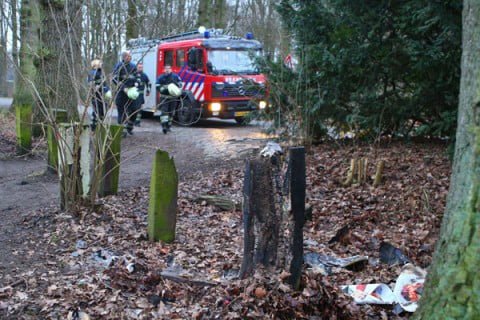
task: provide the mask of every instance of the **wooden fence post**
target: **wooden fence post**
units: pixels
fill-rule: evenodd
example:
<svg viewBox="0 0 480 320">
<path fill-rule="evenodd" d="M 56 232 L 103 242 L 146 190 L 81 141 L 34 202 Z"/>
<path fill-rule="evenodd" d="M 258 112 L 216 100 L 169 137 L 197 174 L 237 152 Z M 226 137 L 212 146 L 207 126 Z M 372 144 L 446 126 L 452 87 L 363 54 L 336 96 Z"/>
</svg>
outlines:
<svg viewBox="0 0 480 320">
<path fill-rule="evenodd" d="M 52 173 L 56 173 L 58 168 L 58 124 L 67 122 L 67 111 L 63 109 L 53 109 L 53 118 L 55 119 L 55 123 L 47 126 L 47 170 Z"/>
<path fill-rule="evenodd" d="M 84 126 L 77 123 L 63 123 L 59 124 L 58 149 L 58 171 L 60 183 L 60 203 L 61 209 L 68 209 L 81 198 L 87 198 L 90 188 L 90 138 L 88 126 Z"/>
<path fill-rule="evenodd" d="M 173 242 L 175 238 L 175 233 L 177 209 L 178 185 L 178 177 L 173 158 L 171 158 L 167 152 L 161 150 L 157 150 L 153 164 L 150 188 L 150 195 L 148 215 L 148 233 L 150 241 L 156 241 L 161 240 L 165 242 Z"/>
<path fill-rule="evenodd" d="M 303 262 L 303 228 L 305 221 L 305 209 L 306 187 L 306 172 L 305 149 L 304 147 L 296 147 L 290 149 L 289 157 L 290 179 L 291 209 L 294 221 L 292 249 L 292 259 L 290 267 L 290 283 L 294 289 L 299 289 Z"/>
<path fill-rule="evenodd" d="M 274 197 L 274 190 L 272 184 L 272 167 L 270 162 L 271 158 L 258 158 L 247 162 L 245 174 L 244 195 L 244 228 L 245 232 L 244 239 L 244 257 L 240 273 L 240 277 L 244 278 L 252 273 L 255 269 L 255 265 L 260 264 L 268 268 L 276 266 L 278 243 L 279 220 L 276 216 Z"/>
<path fill-rule="evenodd" d="M 32 127 L 32 105 L 28 104 L 23 104 L 19 105 L 15 105 L 16 123 L 17 146 L 16 147 L 17 154 L 22 155 L 27 154 L 31 149 Z"/>
<path fill-rule="evenodd" d="M 117 125 L 103 125 L 97 127 L 97 146 L 98 150 L 96 155 L 97 163 L 101 166 L 100 170 L 100 181 L 98 193 L 100 197 L 117 194 L 118 190 L 120 169 L 121 153 L 121 141 L 123 126 Z"/>
</svg>

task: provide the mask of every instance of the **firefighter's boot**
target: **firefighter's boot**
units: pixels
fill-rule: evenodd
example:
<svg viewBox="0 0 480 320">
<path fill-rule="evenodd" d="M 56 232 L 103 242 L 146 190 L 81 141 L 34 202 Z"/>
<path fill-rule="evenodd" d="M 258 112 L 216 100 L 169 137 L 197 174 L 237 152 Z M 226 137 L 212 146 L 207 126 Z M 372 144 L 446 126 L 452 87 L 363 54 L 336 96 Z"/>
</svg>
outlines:
<svg viewBox="0 0 480 320">
<path fill-rule="evenodd" d="M 168 134 L 167 133 L 169 130 L 169 119 L 168 115 L 164 114 L 163 113 L 160 117 L 160 121 L 162 126 L 162 130 L 164 134 Z"/>
</svg>

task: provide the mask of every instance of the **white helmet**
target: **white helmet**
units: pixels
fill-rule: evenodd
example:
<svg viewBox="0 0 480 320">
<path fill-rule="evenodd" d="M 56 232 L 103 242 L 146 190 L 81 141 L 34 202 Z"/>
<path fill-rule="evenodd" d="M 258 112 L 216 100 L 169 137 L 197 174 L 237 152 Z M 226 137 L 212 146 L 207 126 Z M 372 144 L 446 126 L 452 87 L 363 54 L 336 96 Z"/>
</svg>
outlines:
<svg viewBox="0 0 480 320">
<path fill-rule="evenodd" d="M 178 86 L 172 83 L 167 86 L 167 87 L 169 94 L 169 95 L 178 97 L 179 96 L 181 95 L 182 91 Z"/>
<path fill-rule="evenodd" d="M 138 98 L 139 94 L 139 92 L 137 88 L 136 87 L 132 87 L 128 89 L 127 94 L 128 98 L 132 100 L 136 100 Z"/>
</svg>

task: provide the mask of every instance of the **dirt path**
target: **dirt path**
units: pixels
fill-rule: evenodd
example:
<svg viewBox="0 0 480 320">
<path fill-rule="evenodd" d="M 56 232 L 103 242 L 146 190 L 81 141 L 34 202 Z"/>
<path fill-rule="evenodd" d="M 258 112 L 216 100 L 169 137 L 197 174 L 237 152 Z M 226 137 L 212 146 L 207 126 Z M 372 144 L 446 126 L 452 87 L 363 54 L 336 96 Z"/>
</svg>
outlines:
<svg viewBox="0 0 480 320">
<path fill-rule="evenodd" d="M 174 127 L 172 133 L 167 135 L 162 134 L 158 119 L 143 119 L 141 127 L 135 128 L 134 134 L 122 140 L 122 161 L 120 181 L 120 192 L 140 186 L 149 186 L 152 159 L 156 149 L 163 149 L 173 155 L 181 180 L 187 179 L 193 175 L 200 175 L 216 168 L 240 165 L 245 155 L 264 144 L 267 136 L 262 133 L 260 125 L 239 126 L 232 121 L 206 120 L 193 127 Z M 7 274 L 25 269 L 24 264 L 34 264 L 39 259 L 43 259 L 42 244 L 51 240 L 48 234 L 38 234 L 48 232 L 48 222 L 42 221 L 42 228 L 35 229 L 37 224 L 32 225 L 30 219 L 24 219 L 40 208 L 51 208 L 53 212 L 58 202 L 58 183 L 56 175 L 44 174 L 46 167 L 45 153 L 28 158 L 14 158 L 0 161 L 0 232 L 0 285 L 8 283 Z M 24 221 L 29 220 L 28 226 Z"/>
</svg>

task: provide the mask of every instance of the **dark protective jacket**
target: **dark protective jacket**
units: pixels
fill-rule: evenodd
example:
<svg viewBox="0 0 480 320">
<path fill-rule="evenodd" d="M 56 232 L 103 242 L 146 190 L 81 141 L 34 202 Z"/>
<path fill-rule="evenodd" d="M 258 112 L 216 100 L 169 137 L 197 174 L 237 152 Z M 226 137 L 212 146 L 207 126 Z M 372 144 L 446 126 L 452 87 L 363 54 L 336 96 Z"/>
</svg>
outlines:
<svg viewBox="0 0 480 320">
<path fill-rule="evenodd" d="M 158 77 L 156 81 L 156 85 L 157 87 L 169 85 L 169 84 L 173 83 L 179 87 L 181 86 L 181 82 L 182 82 L 181 78 L 176 74 L 172 72 L 173 73 L 168 74 L 164 74 Z"/>
<path fill-rule="evenodd" d="M 116 64 L 114 68 L 113 74 L 114 74 L 113 80 L 114 84 L 118 86 L 118 90 L 121 91 L 126 88 L 130 88 L 135 86 L 136 80 L 137 80 L 135 76 L 136 68 L 135 64 L 130 62 L 126 63 L 122 61 Z"/>
<path fill-rule="evenodd" d="M 143 72 L 136 72 L 136 74 L 135 75 L 137 80 L 139 93 L 142 94 L 146 91 L 149 94 L 151 90 L 151 83 L 147 75 Z"/>
<path fill-rule="evenodd" d="M 102 69 L 93 69 L 89 71 L 87 80 L 88 82 L 92 87 L 95 94 L 96 95 L 100 95 L 110 90 L 109 86 L 107 85 L 105 77 L 104 77 Z"/>
</svg>

